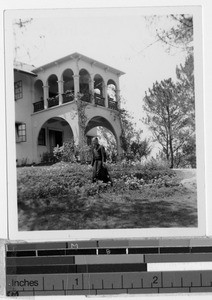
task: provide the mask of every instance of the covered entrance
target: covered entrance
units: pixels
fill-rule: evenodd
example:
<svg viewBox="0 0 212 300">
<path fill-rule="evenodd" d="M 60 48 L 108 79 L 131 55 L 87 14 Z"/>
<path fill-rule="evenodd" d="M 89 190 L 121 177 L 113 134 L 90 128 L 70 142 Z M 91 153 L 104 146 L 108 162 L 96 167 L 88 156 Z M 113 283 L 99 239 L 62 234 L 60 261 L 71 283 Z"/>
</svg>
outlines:
<svg viewBox="0 0 212 300">
<path fill-rule="evenodd" d="M 63 132 L 58 130 L 49 130 L 49 147 L 50 152 L 53 152 L 53 149 L 58 146 L 61 147 L 63 144 Z"/>
<path fill-rule="evenodd" d="M 37 147 L 37 154 L 39 158 L 38 162 L 41 162 L 45 160 L 47 156 L 52 157 L 54 148 L 58 146 L 60 147 L 63 146 L 64 142 L 66 142 L 74 139 L 73 133 L 72 129 L 69 124 L 64 118 L 58 117 L 52 117 L 45 122 L 40 129 L 39 134 L 38 132 Z"/>
</svg>

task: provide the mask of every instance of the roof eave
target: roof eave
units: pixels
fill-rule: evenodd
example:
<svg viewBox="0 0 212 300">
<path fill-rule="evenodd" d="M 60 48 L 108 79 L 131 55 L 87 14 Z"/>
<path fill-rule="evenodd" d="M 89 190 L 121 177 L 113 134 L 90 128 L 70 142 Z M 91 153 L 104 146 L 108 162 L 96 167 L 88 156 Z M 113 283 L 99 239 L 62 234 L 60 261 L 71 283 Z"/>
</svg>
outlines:
<svg viewBox="0 0 212 300">
<path fill-rule="evenodd" d="M 58 64 L 65 61 L 69 59 L 83 59 L 86 61 L 90 61 L 88 62 L 93 63 L 97 65 L 102 66 L 105 70 L 106 71 L 110 71 L 115 74 L 119 76 L 126 74 L 124 72 L 110 66 L 100 62 L 88 57 L 76 52 L 72 54 L 59 59 L 51 62 L 35 69 L 33 69 L 33 72 L 36 72 L 41 71 L 46 68 L 50 67 L 50 66 Z"/>
<path fill-rule="evenodd" d="M 14 71 L 15 71 L 29 75 L 30 75 L 34 77 L 38 77 L 36 76 L 38 75 L 32 72 L 19 69 L 15 68 L 14 67 Z"/>
</svg>

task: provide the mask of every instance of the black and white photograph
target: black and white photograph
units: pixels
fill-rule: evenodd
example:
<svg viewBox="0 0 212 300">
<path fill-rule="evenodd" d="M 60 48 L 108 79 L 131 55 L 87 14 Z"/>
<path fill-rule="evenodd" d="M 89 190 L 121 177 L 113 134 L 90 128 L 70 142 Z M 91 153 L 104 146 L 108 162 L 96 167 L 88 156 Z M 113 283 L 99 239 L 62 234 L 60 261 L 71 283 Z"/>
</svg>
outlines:
<svg viewBox="0 0 212 300">
<path fill-rule="evenodd" d="M 118 230 L 132 236 L 135 229 L 139 236 L 171 234 L 199 234 L 204 232 L 205 201 L 204 190 L 204 152 L 202 66 L 202 42 L 201 7 L 188 6 L 180 7 L 171 7 L 89 8 L 67 9 L 25 10 L 5 11 L 5 45 L 11 49 L 6 55 L 6 95 L 8 138 L 8 163 L 10 175 L 9 184 L 13 189 L 10 193 L 9 202 L 11 226 L 17 232 L 30 234 L 55 231 L 76 232 Z"/>
</svg>

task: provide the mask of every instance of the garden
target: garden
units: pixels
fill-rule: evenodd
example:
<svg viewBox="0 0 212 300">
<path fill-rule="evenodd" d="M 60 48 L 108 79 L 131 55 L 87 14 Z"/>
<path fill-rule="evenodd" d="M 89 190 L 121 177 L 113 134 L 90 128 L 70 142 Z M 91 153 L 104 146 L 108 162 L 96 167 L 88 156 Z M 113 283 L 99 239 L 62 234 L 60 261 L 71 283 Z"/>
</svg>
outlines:
<svg viewBox="0 0 212 300">
<path fill-rule="evenodd" d="M 175 170 L 153 159 L 148 162 L 143 163 L 124 160 L 116 163 L 108 163 L 107 166 L 113 180 L 113 185 L 101 182 L 91 183 L 92 171 L 90 164 L 82 164 L 78 162 L 68 162 L 60 161 L 48 166 L 28 166 L 17 168 L 18 200 L 19 230 L 23 231 L 44 230 L 67 230 L 92 229 L 148 228 L 193 227 L 197 226 L 197 202 L 196 183 L 194 178 L 190 186 L 184 185 L 185 175 L 189 178 L 189 170 L 186 172 Z"/>
</svg>

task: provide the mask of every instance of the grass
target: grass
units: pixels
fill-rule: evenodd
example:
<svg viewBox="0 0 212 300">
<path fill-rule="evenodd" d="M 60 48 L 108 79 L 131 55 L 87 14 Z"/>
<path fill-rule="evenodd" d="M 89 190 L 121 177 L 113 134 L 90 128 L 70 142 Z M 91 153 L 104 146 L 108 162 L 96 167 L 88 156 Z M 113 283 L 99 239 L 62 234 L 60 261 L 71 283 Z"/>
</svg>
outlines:
<svg viewBox="0 0 212 300">
<path fill-rule="evenodd" d="M 119 164 L 110 166 L 110 172 L 114 181 L 113 187 L 105 184 L 91 184 L 91 175 L 92 171 L 90 167 L 86 165 L 63 163 L 58 163 L 52 166 L 28 167 L 18 168 L 18 197 L 19 219 L 19 230 L 59 230 L 82 229 L 152 228 L 179 227 L 193 227 L 197 226 L 197 204 L 196 191 L 192 191 L 181 185 L 175 172 L 163 166 L 155 165 L 129 165 Z"/>
</svg>

